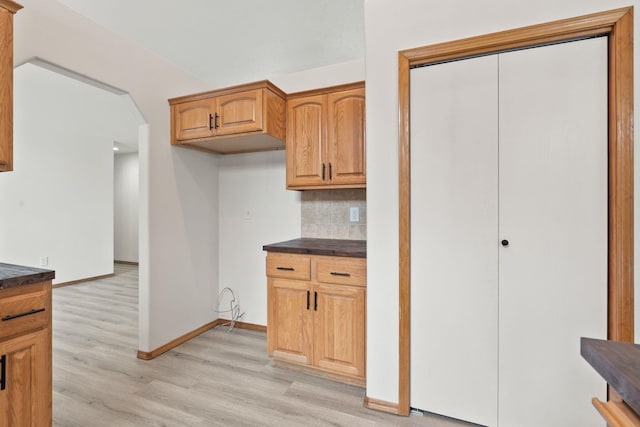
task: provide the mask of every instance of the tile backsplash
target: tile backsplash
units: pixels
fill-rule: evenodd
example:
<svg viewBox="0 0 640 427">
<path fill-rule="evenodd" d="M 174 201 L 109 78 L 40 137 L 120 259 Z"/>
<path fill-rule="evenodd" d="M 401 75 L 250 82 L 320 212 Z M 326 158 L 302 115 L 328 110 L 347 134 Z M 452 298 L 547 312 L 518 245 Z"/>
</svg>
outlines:
<svg viewBox="0 0 640 427">
<path fill-rule="evenodd" d="M 309 238 L 326 238 L 360 240 L 366 240 L 366 189 L 346 189 L 342 190 L 311 190 L 303 191 L 301 197 L 301 221 L 302 225 L 301 236 Z M 350 222 L 350 210 L 353 206 L 359 208 L 359 222 Z"/>
</svg>

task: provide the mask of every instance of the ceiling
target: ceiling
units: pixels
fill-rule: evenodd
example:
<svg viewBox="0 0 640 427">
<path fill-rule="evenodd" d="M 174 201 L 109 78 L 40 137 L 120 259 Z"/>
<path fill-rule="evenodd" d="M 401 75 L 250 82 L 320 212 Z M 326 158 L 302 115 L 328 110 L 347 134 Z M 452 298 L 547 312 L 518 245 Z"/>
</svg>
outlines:
<svg viewBox="0 0 640 427">
<path fill-rule="evenodd" d="M 157 0 L 58 0 L 64 4 L 103 26 L 144 47 L 211 84 L 212 88 L 221 87 L 364 58 L 364 0 L 185 0 L 181 1 Z"/>
</svg>

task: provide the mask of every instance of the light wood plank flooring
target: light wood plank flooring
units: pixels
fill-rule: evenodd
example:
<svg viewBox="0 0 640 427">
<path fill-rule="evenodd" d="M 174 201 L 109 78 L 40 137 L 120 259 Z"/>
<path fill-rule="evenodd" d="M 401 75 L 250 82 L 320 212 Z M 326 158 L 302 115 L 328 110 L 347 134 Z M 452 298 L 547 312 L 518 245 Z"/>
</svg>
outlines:
<svg viewBox="0 0 640 427">
<path fill-rule="evenodd" d="M 431 415 L 416 415 L 400 417 L 366 409 L 362 405 L 364 390 L 291 370 L 273 367 L 266 353 L 266 337 L 264 333 L 235 329 L 228 334 L 223 326 L 209 331 L 151 361 L 137 360 L 137 296 L 138 268 L 116 263 L 115 277 L 53 289 L 53 417 L 55 426 L 303 426 L 406 426 L 457 427 L 469 425 Z"/>
</svg>

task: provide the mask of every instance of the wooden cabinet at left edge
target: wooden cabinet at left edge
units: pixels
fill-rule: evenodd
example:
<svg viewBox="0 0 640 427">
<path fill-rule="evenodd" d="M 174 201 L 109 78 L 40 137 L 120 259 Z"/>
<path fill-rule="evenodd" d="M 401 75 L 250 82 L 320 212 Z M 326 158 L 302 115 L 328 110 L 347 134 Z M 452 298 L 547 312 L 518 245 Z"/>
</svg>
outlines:
<svg viewBox="0 0 640 427">
<path fill-rule="evenodd" d="M 13 16 L 22 6 L 10 0 L 2 0 L 0 3 L 0 172 L 13 171 Z"/>
<path fill-rule="evenodd" d="M 51 279 L 42 282 L 0 290 L 0 427 L 43 427 L 52 425 L 52 378 Z"/>
<path fill-rule="evenodd" d="M 285 149 L 286 115 L 286 94 L 267 80 L 207 92 L 170 99 L 171 115 L 171 144 L 223 154 Z"/>
</svg>

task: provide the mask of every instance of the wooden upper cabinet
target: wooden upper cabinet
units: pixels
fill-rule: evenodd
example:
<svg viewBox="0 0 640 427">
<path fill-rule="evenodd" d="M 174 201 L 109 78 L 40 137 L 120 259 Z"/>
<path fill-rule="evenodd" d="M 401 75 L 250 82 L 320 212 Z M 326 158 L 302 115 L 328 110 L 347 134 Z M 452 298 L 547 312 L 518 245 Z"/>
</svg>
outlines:
<svg viewBox="0 0 640 427">
<path fill-rule="evenodd" d="M 10 0 L 2 0 L 0 3 L 0 172 L 9 171 L 13 171 L 13 16 L 22 6 Z"/>
<path fill-rule="evenodd" d="M 214 100 L 205 99 L 205 100 L 189 102 L 176 105 L 174 111 L 174 117 L 176 133 L 175 139 L 179 141 L 211 137 L 215 135 L 214 122 L 215 102 Z"/>
<path fill-rule="evenodd" d="M 216 110 L 219 114 L 217 126 L 217 135 L 229 135 L 239 133 L 259 131 L 263 130 L 263 93 L 260 89 L 241 93 L 222 96 L 217 99 L 217 106 Z"/>
<path fill-rule="evenodd" d="M 171 99 L 171 144 L 223 154 L 284 149 L 284 144 L 286 129 L 286 107 L 285 94 L 267 80 L 255 83 Z"/>
<path fill-rule="evenodd" d="M 297 190 L 331 188 L 366 188 L 365 107 L 365 94 L 364 83 L 356 83 L 289 95 L 287 102 L 287 188 Z"/>
<path fill-rule="evenodd" d="M 353 184 L 357 185 L 366 183 L 365 154 L 365 99 L 364 88 L 336 92 L 328 94 L 328 113 L 327 117 L 328 137 L 328 142 L 327 146 L 329 162 L 331 166 L 331 184 Z"/>
<path fill-rule="evenodd" d="M 287 182 L 292 185 L 311 186 L 324 185 L 326 174 L 327 159 L 324 141 L 326 140 L 326 125 L 323 120 L 326 115 L 326 96 L 319 95 L 289 100 L 287 106 Z"/>
</svg>

